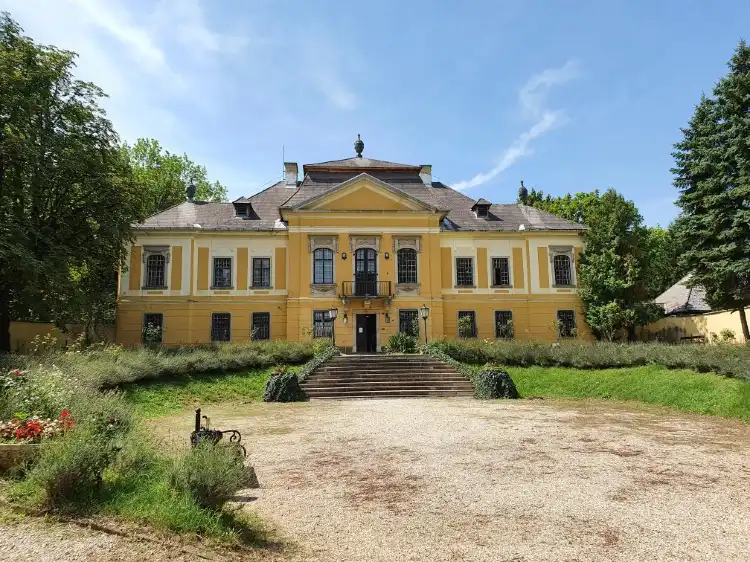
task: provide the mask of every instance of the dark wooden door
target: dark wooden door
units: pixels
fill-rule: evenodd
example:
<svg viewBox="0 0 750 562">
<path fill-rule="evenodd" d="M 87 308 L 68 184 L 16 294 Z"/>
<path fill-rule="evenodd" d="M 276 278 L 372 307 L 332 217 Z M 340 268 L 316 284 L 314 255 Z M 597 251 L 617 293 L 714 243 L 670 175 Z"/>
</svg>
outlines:
<svg viewBox="0 0 750 562">
<path fill-rule="evenodd" d="M 356 317 L 356 346 L 357 352 L 364 353 L 373 353 L 377 351 L 377 323 L 375 314 L 358 314 Z"/>
<path fill-rule="evenodd" d="M 355 296 L 377 296 L 377 254 L 374 249 L 368 248 L 359 248 L 355 254 Z"/>
</svg>

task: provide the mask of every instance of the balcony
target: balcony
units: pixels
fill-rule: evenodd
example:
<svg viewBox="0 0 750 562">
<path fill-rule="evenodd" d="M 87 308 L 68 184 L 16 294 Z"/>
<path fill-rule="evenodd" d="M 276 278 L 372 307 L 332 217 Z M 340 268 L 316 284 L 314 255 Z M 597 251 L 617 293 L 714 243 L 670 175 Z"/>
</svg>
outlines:
<svg viewBox="0 0 750 562">
<path fill-rule="evenodd" d="M 392 298 L 392 294 L 391 281 L 354 280 L 356 281 L 343 281 L 341 298 L 352 298 L 375 299 L 381 298 L 388 299 Z"/>
</svg>

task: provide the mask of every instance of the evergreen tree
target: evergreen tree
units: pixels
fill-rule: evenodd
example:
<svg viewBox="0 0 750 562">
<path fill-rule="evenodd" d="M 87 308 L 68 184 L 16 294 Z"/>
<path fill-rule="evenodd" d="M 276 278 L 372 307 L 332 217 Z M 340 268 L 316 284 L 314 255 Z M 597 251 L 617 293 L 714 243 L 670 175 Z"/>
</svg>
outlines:
<svg viewBox="0 0 750 562">
<path fill-rule="evenodd" d="M 678 205 L 682 210 L 679 222 L 680 243 L 684 249 L 682 260 L 684 267 L 692 273 L 690 284 L 705 286 L 708 303 L 713 307 L 738 311 L 745 341 L 750 341 L 745 309 L 750 303 L 750 47 L 742 40 L 729 63 L 729 73 L 718 82 L 713 91 L 713 98 L 703 96 L 686 128 L 682 130 L 683 139 L 675 145 L 674 185 L 680 190 Z"/>
</svg>

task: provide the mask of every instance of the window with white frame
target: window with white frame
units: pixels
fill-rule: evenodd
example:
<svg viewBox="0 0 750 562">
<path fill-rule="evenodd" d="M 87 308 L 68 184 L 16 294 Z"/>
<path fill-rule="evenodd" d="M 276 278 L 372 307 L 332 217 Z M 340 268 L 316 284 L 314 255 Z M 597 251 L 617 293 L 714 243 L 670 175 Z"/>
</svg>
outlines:
<svg viewBox="0 0 750 562">
<path fill-rule="evenodd" d="M 509 257 L 496 257 L 492 259 L 492 286 L 510 286 L 510 272 Z"/>
<path fill-rule="evenodd" d="M 145 287 L 148 288 L 161 288 L 165 287 L 166 269 L 166 258 L 160 254 L 151 254 L 146 257 L 146 264 Z"/>
<path fill-rule="evenodd" d="M 469 257 L 460 257 L 455 259 L 456 269 L 456 286 L 461 287 L 474 287 L 473 266 L 473 258 Z"/>
<path fill-rule="evenodd" d="M 333 261 L 334 252 L 328 248 L 316 248 L 313 253 L 313 284 L 333 284 L 334 280 L 333 271 Z"/>
<path fill-rule="evenodd" d="M 417 269 L 417 253 L 415 249 L 409 248 L 403 248 L 398 250 L 397 255 L 397 282 L 400 284 L 414 284 L 418 282 Z"/>
<path fill-rule="evenodd" d="M 271 288 L 271 259 L 267 257 L 254 257 L 252 260 L 253 273 L 252 274 L 252 288 Z"/>
<path fill-rule="evenodd" d="M 226 257 L 215 257 L 213 260 L 213 288 L 232 288 L 232 258 Z"/>
<path fill-rule="evenodd" d="M 553 282 L 554 286 L 570 286 L 575 284 L 573 262 L 573 246 L 549 246 L 549 253 L 552 272 Z"/>
</svg>

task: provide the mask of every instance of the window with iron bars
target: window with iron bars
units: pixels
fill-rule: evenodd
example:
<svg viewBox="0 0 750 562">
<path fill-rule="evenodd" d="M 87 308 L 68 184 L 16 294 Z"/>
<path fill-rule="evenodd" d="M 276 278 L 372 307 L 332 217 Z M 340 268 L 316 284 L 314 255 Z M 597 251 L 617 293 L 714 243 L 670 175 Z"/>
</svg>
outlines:
<svg viewBox="0 0 750 562">
<path fill-rule="evenodd" d="M 419 317 L 418 310 L 414 309 L 408 309 L 404 310 L 399 310 L 399 332 L 405 333 L 414 336 L 418 336 L 419 332 Z"/>
<path fill-rule="evenodd" d="M 231 339 L 231 315 L 228 313 L 213 313 L 212 316 L 211 339 L 212 342 L 229 342 Z"/>
<path fill-rule="evenodd" d="M 214 270 L 213 287 L 218 288 L 232 288 L 232 258 L 218 258 L 218 257 L 214 259 Z"/>
<path fill-rule="evenodd" d="M 259 257 L 261 258 L 253 258 L 253 271 L 252 284 L 253 288 L 271 288 L 271 262 L 270 258 Z"/>
<path fill-rule="evenodd" d="M 252 316 L 251 339 L 255 341 L 260 340 L 270 340 L 270 312 L 253 312 Z"/>
<path fill-rule="evenodd" d="M 475 311 L 458 311 L 458 334 L 460 338 L 472 338 L 477 336 L 476 321 Z"/>
<path fill-rule="evenodd" d="M 510 286 L 509 258 L 505 257 L 492 258 L 492 286 Z"/>
<path fill-rule="evenodd" d="M 557 313 L 557 319 L 558 333 L 560 337 L 574 337 L 576 329 L 575 318 L 575 312 L 572 310 L 559 310 Z"/>
<path fill-rule="evenodd" d="M 473 272 L 473 258 L 456 258 L 456 285 L 460 287 L 471 287 L 474 285 Z"/>
<path fill-rule="evenodd" d="M 403 248 L 397 251 L 397 283 L 417 283 L 417 254 L 416 250 L 409 248 Z"/>
<path fill-rule="evenodd" d="M 165 278 L 166 260 L 163 255 L 155 254 L 153 255 L 148 255 L 146 259 L 146 281 L 145 286 L 154 288 L 159 287 L 165 287 Z"/>
<path fill-rule="evenodd" d="M 503 338 L 508 339 L 513 338 L 514 334 L 513 324 L 512 311 L 495 311 L 495 334 L 496 338 Z"/>
<path fill-rule="evenodd" d="M 331 320 L 329 310 L 323 311 L 313 311 L 313 337 L 318 338 L 320 337 L 325 338 L 332 338 L 332 331 L 333 321 Z"/>
<path fill-rule="evenodd" d="M 572 285 L 572 270 L 570 257 L 566 255 L 555 255 L 553 259 L 554 279 L 555 285 Z"/>
<path fill-rule="evenodd" d="M 145 344 L 161 344 L 163 339 L 163 314 L 159 313 L 148 313 L 143 315 L 142 342 Z"/>
</svg>

